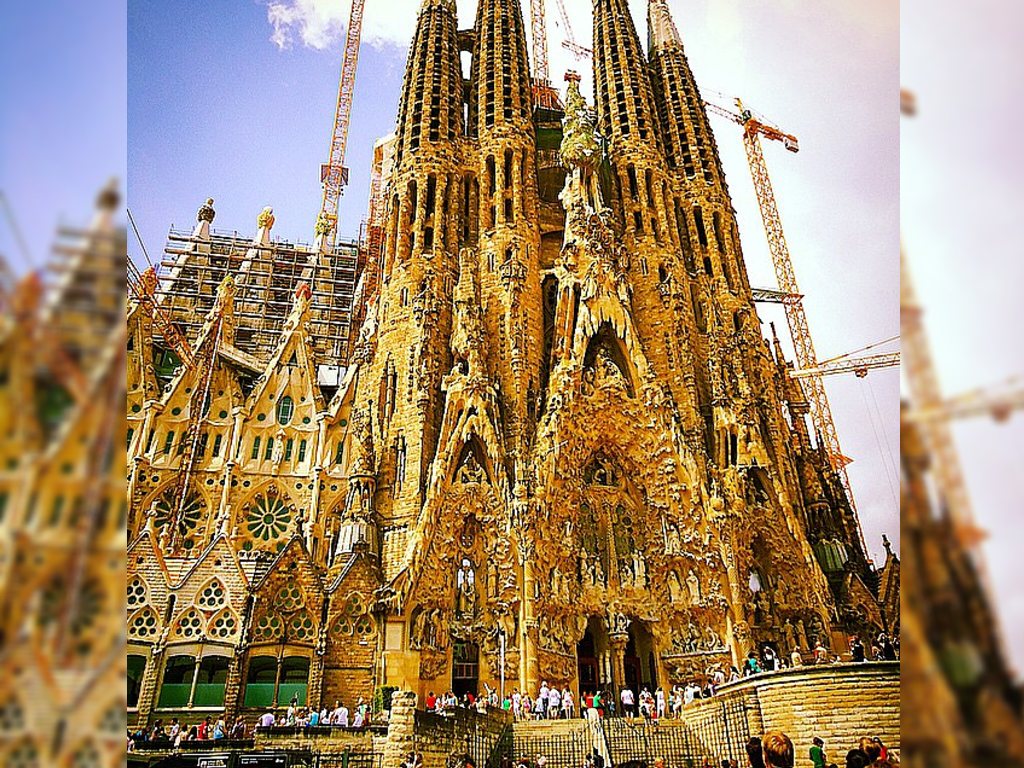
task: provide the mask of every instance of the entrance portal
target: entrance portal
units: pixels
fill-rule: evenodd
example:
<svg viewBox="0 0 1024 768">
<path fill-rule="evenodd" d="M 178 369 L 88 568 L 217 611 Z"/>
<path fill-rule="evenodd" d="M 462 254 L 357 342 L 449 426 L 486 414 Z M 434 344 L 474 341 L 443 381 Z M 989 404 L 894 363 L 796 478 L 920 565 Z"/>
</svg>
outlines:
<svg viewBox="0 0 1024 768">
<path fill-rule="evenodd" d="M 479 650 L 476 644 L 468 641 L 456 640 L 453 645 L 452 688 L 453 693 L 458 696 L 469 693 L 475 696 L 479 693 L 478 688 L 479 666 Z"/>
<path fill-rule="evenodd" d="M 583 637 L 577 645 L 578 674 L 579 694 L 593 693 L 600 689 L 610 688 L 610 681 L 609 677 L 610 665 L 608 635 L 602 619 L 594 616 L 588 618 L 587 627 Z"/>
<path fill-rule="evenodd" d="M 625 681 L 625 686 L 637 693 L 644 687 L 653 692 L 657 685 L 657 670 L 653 645 L 653 637 L 642 621 L 632 620 L 628 630 L 629 638 L 625 649 L 623 662 Z"/>
</svg>

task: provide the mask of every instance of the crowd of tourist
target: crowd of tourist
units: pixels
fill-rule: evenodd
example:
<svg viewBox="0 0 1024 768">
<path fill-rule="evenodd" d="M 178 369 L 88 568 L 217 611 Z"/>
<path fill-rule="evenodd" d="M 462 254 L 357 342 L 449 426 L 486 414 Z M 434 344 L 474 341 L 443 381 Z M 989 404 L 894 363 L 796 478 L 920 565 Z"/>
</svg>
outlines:
<svg viewBox="0 0 1024 768">
<path fill-rule="evenodd" d="M 191 725 L 182 724 L 177 717 L 173 718 L 167 724 L 160 718 L 149 728 L 141 726 L 134 730 L 128 729 L 127 744 L 129 751 L 135 750 L 140 745 L 145 744 L 153 748 L 178 748 L 183 741 L 217 741 L 225 739 L 244 739 L 249 734 L 244 719 L 240 718 L 230 721 L 225 721 L 224 717 L 209 716 Z"/>
<path fill-rule="evenodd" d="M 861 737 L 840 759 L 844 762 L 839 762 L 830 755 L 823 740 L 815 736 L 808 750 L 807 763 L 800 763 L 815 768 L 890 768 L 899 765 L 898 756 L 889 751 L 879 737 Z M 792 740 L 783 732 L 770 732 L 760 738 L 754 737 L 749 740 L 746 746 L 748 768 L 795 768 L 797 758 Z M 739 768 L 735 761 L 721 760 L 721 768 Z"/>
</svg>

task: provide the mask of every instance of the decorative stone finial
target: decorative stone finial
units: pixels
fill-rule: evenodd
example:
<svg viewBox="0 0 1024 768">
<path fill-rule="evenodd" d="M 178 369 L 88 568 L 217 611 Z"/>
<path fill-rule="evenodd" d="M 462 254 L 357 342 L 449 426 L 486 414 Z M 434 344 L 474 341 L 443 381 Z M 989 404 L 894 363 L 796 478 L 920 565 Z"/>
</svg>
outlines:
<svg viewBox="0 0 1024 768">
<path fill-rule="evenodd" d="M 198 210 L 196 216 L 198 222 L 206 222 L 211 223 L 215 220 L 216 212 L 213 207 L 214 199 L 212 198 L 207 198 L 205 202 Z"/>
<path fill-rule="evenodd" d="M 268 206 L 262 210 L 257 219 L 257 224 L 259 228 L 269 230 L 273 227 L 275 220 L 272 207 Z"/>
<path fill-rule="evenodd" d="M 118 179 L 112 176 L 98 194 L 96 200 L 96 206 L 98 210 L 111 212 L 117 208 L 120 202 L 121 198 L 118 188 Z"/>
</svg>

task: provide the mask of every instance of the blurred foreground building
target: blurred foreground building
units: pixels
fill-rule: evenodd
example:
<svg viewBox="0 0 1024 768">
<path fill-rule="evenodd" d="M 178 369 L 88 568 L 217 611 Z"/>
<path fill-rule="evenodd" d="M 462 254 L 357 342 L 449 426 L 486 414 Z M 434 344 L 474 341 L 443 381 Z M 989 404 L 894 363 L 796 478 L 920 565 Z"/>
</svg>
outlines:
<svg viewBox="0 0 1024 768">
<path fill-rule="evenodd" d="M 459 32 L 453 0 L 424 2 L 409 56 L 395 136 L 379 147 L 365 248 L 284 245 L 271 239 L 272 211 L 264 211 L 251 244 L 211 231 L 212 205 L 202 206 L 193 233 L 172 233 L 169 263 L 128 311 L 128 704 L 138 721 L 223 711 L 250 715 L 295 699 L 315 706 L 372 695 L 381 687 L 473 693 L 503 684 L 535 691 L 543 680 L 581 690 L 682 684 L 769 644 L 786 657 L 820 642 L 841 655 L 851 632 L 870 637 L 898 627 L 898 571 L 881 579 L 869 560 L 849 498 L 807 423 L 808 404 L 777 343 L 762 337 L 723 170 L 696 84 L 664 1 L 651 3 L 646 57 L 624 0 L 597 0 L 594 9 L 596 115 L 570 78 L 565 110 L 534 107 L 519 0 L 480 0 L 474 30 Z M 471 77 L 464 81 L 459 56 L 471 54 Z"/>
<path fill-rule="evenodd" d="M 51 262 L 3 289 L 0 319 L 0 670 L 0 764 L 7 766 L 114 766 L 123 763 L 125 650 L 123 584 L 127 514 L 122 453 L 125 355 L 130 351 L 123 322 L 126 240 L 124 228 L 115 222 L 121 201 L 113 184 L 100 193 L 93 223 L 86 229 L 61 228 Z"/>
</svg>

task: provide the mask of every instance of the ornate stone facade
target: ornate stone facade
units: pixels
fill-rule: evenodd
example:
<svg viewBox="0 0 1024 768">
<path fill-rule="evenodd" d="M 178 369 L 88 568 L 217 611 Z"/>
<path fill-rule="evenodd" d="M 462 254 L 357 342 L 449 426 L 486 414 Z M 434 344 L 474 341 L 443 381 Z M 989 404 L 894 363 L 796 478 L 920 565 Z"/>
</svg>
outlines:
<svg viewBox="0 0 1024 768">
<path fill-rule="evenodd" d="M 480 0 L 472 34 L 458 32 L 454 0 L 426 0 L 420 11 L 403 87 L 376 289 L 356 314 L 364 318 L 339 386 L 324 389 L 310 338 L 308 291 L 298 290 L 278 345 L 266 361 L 236 352 L 235 284 L 227 278 L 193 344 L 197 362 L 160 383 L 151 363 L 152 321 L 141 306 L 129 309 L 130 572 L 139 593 L 128 618 L 130 654 L 138 658 L 138 716 L 198 707 L 208 678 L 222 680 L 227 710 L 285 701 L 296 690 L 311 703 L 371 695 L 378 684 L 428 691 L 481 689 L 501 682 L 535 690 L 542 680 L 581 688 L 682 682 L 716 664 L 736 664 L 752 648 L 771 643 L 784 653 L 820 641 L 840 652 L 846 632 L 882 629 L 874 579 L 841 485 L 805 425 L 807 405 L 778 348 L 761 335 L 722 169 L 693 76 L 664 2 L 651 2 L 649 58 L 644 56 L 625 0 L 594 2 L 596 113 L 570 77 L 563 123 L 533 108 L 523 20 L 518 0 Z M 464 83 L 459 59 L 464 50 L 472 55 L 471 77 Z M 184 688 L 167 696 L 168 669 Z M 214 584 L 220 603 L 201 602 Z"/>
</svg>

